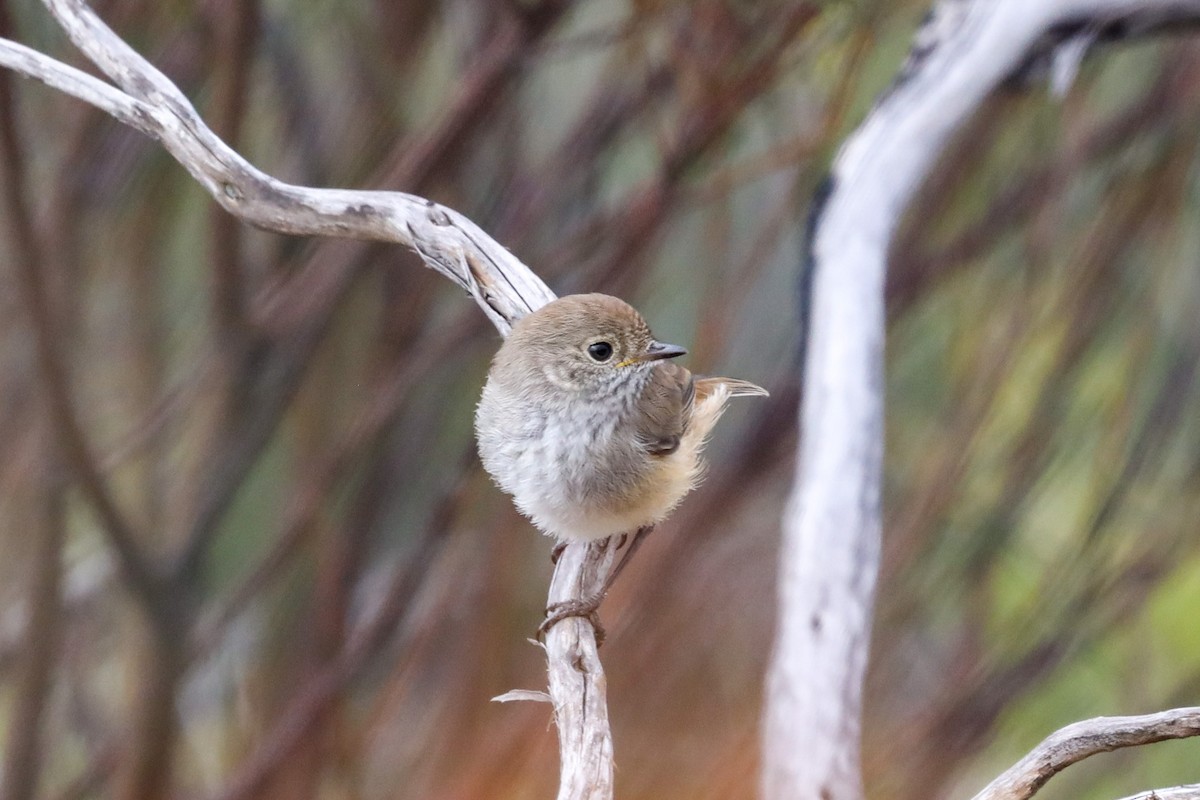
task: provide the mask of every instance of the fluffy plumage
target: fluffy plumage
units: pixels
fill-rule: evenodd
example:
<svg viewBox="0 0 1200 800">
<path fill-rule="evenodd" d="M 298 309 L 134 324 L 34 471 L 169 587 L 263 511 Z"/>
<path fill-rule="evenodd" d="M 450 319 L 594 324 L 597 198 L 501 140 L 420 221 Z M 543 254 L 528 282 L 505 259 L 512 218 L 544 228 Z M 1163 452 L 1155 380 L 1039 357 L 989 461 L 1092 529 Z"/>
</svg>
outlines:
<svg viewBox="0 0 1200 800">
<path fill-rule="evenodd" d="M 592 540 L 627 532 L 662 520 L 696 484 L 703 471 L 702 448 L 731 396 L 768 394 L 760 386 L 729 378 L 696 378 L 685 368 L 665 360 L 684 353 L 683 349 L 655 341 L 640 314 L 621 300 L 600 293 L 562 297 L 516 323 L 494 360 L 476 413 L 476 433 L 482 462 L 500 488 L 512 495 L 518 508 L 546 533 L 565 540 Z"/>
</svg>

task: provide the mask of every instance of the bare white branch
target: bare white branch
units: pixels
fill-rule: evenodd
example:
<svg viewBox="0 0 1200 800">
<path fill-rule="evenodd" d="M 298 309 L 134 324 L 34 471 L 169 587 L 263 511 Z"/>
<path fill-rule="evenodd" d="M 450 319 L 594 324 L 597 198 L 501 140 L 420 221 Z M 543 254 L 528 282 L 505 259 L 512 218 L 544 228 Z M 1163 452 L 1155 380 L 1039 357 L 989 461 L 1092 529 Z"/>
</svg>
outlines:
<svg viewBox="0 0 1200 800">
<path fill-rule="evenodd" d="M 784 525 L 779 586 L 780 608 L 775 646 L 769 670 L 763 737 L 763 797 L 769 800 L 808 798 L 855 800 L 863 796 L 859 760 L 861 706 L 879 554 L 883 424 L 884 281 L 890 237 L 910 199 L 952 133 L 1000 82 L 1089 28 L 1100 41 L 1162 29 L 1175 20 L 1194 25 L 1200 3 L 1193 0 L 946 0 L 937 5 L 893 87 L 840 150 L 809 246 L 812 263 L 811 316 L 796 475 Z"/>
<path fill-rule="evenodd" d="M 254 167 L 209 129 L 180 89 L 117 36 L 82 0 L 43 0 L 69 37 L 119 88 L 12 41 L 0 39 L 0 66 L 37 80 L 92 105 L 161 143 L 222 207 L 249 224 L 280 233 L 357 238 L 397 243 L 411 248 L 430 266 L 465 289 L 504 336 L 519 318 L 556 298 L 554 294 L 529 268 L 465 216 L 424 198 L 399 192 L 344 190 L 303 187 L 283 182 Z M 558 624 L 548 635 L 547 650 L 550 690 L 563 749 L 560 798 L 606 800 L 612 793 L 612 744 L 606 708 L 605 679 L 592 626 L 585 620 L 571 619 Z M 600 589 L 614 558 L 611 547 L 571 544 L 557 563 L 549 602 L 586 598 Z M 536 693 L 510 692 L 498 700 L 533 699 Z"/>
<path fill-rule="evenodd" d="M 83 101 L 107 113 L 128 126 L 157 138 L 154 126 L 149 124 L 149 109 L 144 104 L 106 83 L 84 72 L 10 40 L 0 38 L 0 65 L 21 75 L 38 80 L 50 87 Z"/>
<path fill-rule="evenodd" d="M 1147 791 L 1123 798 L 1120 800 L 1200 800 L 1200 783 Z"/>
<path fill-rule="evenodd" d="M 1141 716 L 1094 718 L 1069 725 L 1049 736 L 1024 758 L 1000 776 L 975 796 L 972 800 L 1024 800 L 1031 797 L 1053 776 L 1068 766 L 1095 754 L 1172 739 L 1200 736 L 1200 707 L 1187 707 Z"/>
<path fill-rule="evenodd" d="M 251 165 L 210 130 L 174 84 L 116 36 L 85 4 L 74 0 L 47 0 L 47 5 L 73 42 L 120 86 L 121 90 L 13 42 L 0 39 L 0 65 L 37 79 L 93 105 L 159 141 L 220 205 L 249 224 L 281 233 L 359 238 L 399 243 L 415 250 L 428 265 L 467 290 L 503 334 L 516 319 L 554 299 L 554 295 L 529 268 L 462 214 L 417 196 L 398 192 L 323 189 L 298 186 L 275 179 Z"/>
<path fill-rule="evenodd" d="M 606 681 L 599 658 L 595 632 L 590 622 L 580 618 L 568 618 L 551 627 L 546 636 L 550 693 L 554 699 L 562 769 L 558 800 L 610 800 L 613 795 L 613 747 L 607 713 Z M 595 595 L 602 591 L 617 551 L 615 538 L 589 544 L 572 544 L 560 555 L 551 584 L 549 598 L 550 604 Z"/>
</svg>

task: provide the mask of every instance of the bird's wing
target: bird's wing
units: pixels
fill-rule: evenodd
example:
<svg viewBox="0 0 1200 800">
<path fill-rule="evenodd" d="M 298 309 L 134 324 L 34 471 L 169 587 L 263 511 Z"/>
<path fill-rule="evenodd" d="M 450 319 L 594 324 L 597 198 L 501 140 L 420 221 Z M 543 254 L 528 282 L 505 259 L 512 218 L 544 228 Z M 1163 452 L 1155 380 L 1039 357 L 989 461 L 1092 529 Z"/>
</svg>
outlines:
<svg viewBox="0 0 1200 800">
<path fill-rule="evenodd" d="M 650 455 L 665 456 L 675 452 L 679 447 L 681 439 L 691 420 L 695 398 L 695 383 L 689 370 L 673 363 L 661 362 L 651 370 L 651 377 L 643 391 L 642 401 L 637 419 L 637 439 Z"/>
</svg>

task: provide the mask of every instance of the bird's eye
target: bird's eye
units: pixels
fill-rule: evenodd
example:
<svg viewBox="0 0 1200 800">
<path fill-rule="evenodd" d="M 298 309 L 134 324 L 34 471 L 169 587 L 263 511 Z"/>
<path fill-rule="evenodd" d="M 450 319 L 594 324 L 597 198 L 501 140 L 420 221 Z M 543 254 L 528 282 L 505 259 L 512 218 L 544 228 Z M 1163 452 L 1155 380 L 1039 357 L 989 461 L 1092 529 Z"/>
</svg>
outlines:
<svg viewBox="0 0 1200 800">
<path fill-rule="evenodd" d="M 605 362 L 613 355 L 613 348 L 611 344 L 604 341 L 599 341 L 588 346 L 587 351 L 590 357 L 597 362 Z"/>
</svg>

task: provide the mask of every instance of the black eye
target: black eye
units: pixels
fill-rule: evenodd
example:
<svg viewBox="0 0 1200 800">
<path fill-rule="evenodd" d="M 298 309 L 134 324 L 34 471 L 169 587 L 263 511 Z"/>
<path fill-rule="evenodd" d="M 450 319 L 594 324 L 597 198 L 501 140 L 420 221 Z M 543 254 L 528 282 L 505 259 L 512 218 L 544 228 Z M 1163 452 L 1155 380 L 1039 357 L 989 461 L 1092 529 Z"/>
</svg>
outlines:
<svg viewBox="0 0 1200 800">
<path fill-rule="evenodd" d="M 611 344 L 604 341 L 599 341 L 588 346 L 587 350 L 591 358 L 598 362 L 605 362 L 613 355 L 613 348 Z"/>
</svg>

